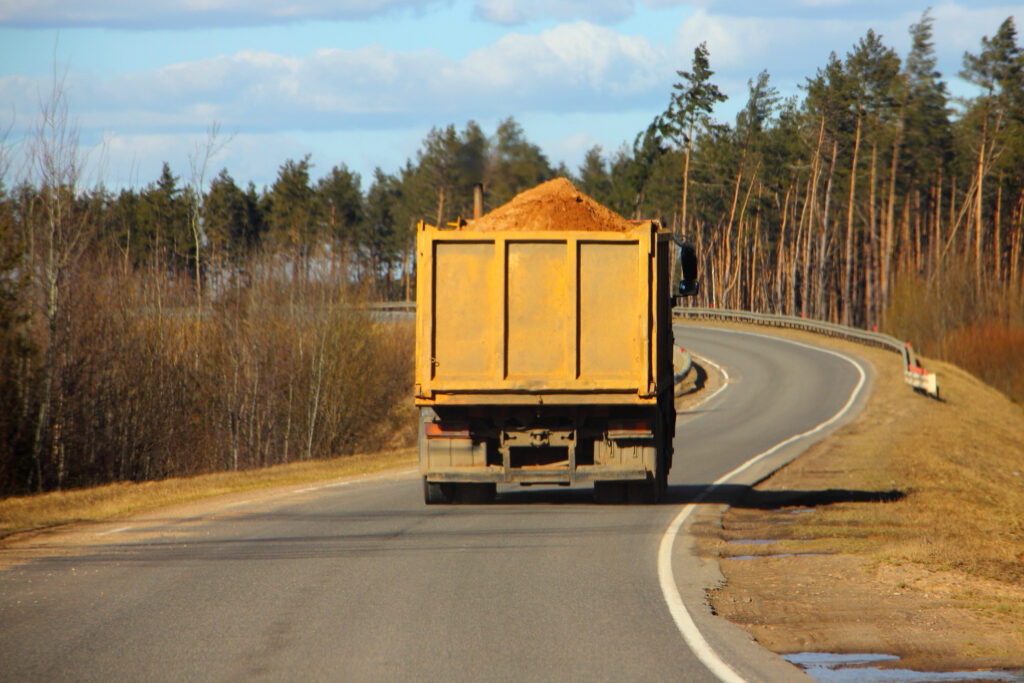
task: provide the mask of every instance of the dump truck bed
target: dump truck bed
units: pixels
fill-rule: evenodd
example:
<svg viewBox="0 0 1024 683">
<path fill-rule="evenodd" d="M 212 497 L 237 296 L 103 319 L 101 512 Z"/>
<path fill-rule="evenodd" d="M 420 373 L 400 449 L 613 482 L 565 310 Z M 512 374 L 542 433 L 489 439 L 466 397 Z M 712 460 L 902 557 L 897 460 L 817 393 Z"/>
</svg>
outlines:
<svg viewBox="0 0 1024 683">
<path fill-rule="evenodd" d="M 505 232 L 441 229 L 421 223 L 418 230 L 416 400 L 418 405 L 459 404 L 615 403 L 639 404 L 656 402 L 659 389 L 672 386 L 668 240 L 655 222 L 643 221 L 624 231 L 565 231 Z"/>
</svg>

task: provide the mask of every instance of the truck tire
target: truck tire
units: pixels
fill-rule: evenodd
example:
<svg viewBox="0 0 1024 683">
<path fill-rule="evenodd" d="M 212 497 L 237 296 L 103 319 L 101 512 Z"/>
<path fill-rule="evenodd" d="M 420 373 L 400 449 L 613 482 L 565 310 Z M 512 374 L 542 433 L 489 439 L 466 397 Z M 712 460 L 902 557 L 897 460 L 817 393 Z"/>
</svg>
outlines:
<svg viewBox="0 0 1024 683">
<path fill-rule="evenodd" d="M 628 482 L 627 491 L 627 501 L 631 504 L 640 504 L 645 505 L 657 503 L 660 498 L 661 490 L 660 478 L 656 477 L 648 480 L 632 481 Z"/>
<path fill-rule="evenodd" d="M 654 475 L 650 479 L 628 482 L 627 491 L 627 501 L 631 504 L 657 504 L 667 487 L 667 470 L 666 463 L 667 455 L 664 448 L 659 448 Z"/>
<path fill-rule="evenodd" d="M 461 483 L 459 484 L 454 484 L 455 490 L 455 497 L 457 502 L 467 504 L 486 504 L 494 502 L 496 495 L 496 483 Z"/>
<path fill-rule="evenodd" d="M 594 483 L 594 499 L 597 504 L 621 504 L 626 502 L 627 488 L 627 482 L 621 481 L 598 481 Z"/>
<path fill-rule="evenodd" d="M 443 504 L 451 504 L 454 500 L 454 489 L 451 483 L 430 482 L 424 476 L 423 481 L 424 500 L 426 505 Z"/>
</svg>

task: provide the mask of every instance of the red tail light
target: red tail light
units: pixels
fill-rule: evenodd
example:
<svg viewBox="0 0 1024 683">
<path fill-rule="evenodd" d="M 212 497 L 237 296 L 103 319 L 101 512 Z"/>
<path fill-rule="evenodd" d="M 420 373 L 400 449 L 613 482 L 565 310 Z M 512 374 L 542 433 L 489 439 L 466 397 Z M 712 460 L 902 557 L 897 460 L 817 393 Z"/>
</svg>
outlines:
<svg viewBox="0 0 1024 683">
<path fill-rule="evenodd" d="M 647 419 L 615 419 L 609 420 L 608 427 L 608 437 L 614 439 L 631 438 L 629 439 L 653 438 L 654 434 L 652 425 Z"/>
</svg>

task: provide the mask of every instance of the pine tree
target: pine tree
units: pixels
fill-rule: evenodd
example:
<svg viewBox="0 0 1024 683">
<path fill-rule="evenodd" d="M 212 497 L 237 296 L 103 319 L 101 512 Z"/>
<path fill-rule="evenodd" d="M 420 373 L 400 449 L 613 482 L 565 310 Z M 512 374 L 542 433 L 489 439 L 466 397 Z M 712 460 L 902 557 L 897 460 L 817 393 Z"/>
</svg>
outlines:
<svg viewBox="0 0 1024 683">
<path fill-rule="evenodd" d="M 271 189 L 270 200 L 269 224 L 275 239 L 292 253 L 292 277 L 298 279 L 300 263 L 305 261 L 317 238 L 316 206 L 313 188 L 310 184 L 310 155 L 297 162 L 289 159 L 280 167 L 278 177 Z"/>
<path fill-rule="evenodd" d="M 983 285 L 984 235 L 983 213 L 985 181 L 994 161 L 1006 143 L 1006 131 L 1024 119 L 1024 60 L 1021 49 L 1017 44 L 1015 23 L 1012 16 L 1006 19 L 992 38 L 983 37 L 981 51 L 976 56 L 965 52 L 961 77 L 982 89 L 982 94 L 971 114 L 972 119 L 980 122 L 980 133 L 978 138 L 973 203 L 974 212 L 973 225 L 976 288 L 980 291 Z"/>
<path fill-rule="evenodd" d="M 360 186 L 361 180 L 360 175 L 349 170 L 345 163 L 332 168 L 329 174 L 318 181 L 315 194 L 318 205 L 317 216 L 321 224 L 318 232 L 332 245 L 332 267 L 338 263 L 344 268 L 346 258 L 350 251 L 357 244 L 359 227 L 364 217 L 365 208 Z"/>
<path fill-rule="evenodd" d="M 680 207 L 681 230 L 685 235 L 687 228 L 687 211 L 689 184 L 690 162 L 696 135 L 713 127 L 711 114 L 716 104 L 728 99 L 710 79 L 714 74 L 710 67 L 709 54 L 706 43 L 702 43 L 695 48 L 690 71 L 676 71 L 680 79 L 673 87 L 674 92 L 668 110 L 657 120 L 663 127 L 664 132 L 684 149 L 683 185 Z"/>
<path fill-rule="evenodd" d="M 612 183 L 608 171 L 607 165 L 602 155 L 602 150 L 600 146 L 595 145 L 586 152 L 583 162 L 579 169 L 580 176 L 579 185 L 582 191 L 602 204 L 608 205 L 612 203 Z"/>
</svg>

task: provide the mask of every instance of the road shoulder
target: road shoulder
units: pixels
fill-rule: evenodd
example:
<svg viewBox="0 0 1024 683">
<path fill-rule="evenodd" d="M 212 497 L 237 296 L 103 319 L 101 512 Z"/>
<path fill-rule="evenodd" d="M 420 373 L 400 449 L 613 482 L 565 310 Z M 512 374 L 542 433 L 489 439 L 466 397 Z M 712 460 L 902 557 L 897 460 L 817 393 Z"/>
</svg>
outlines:
<svg viewBox="0 0 1024 683">
<path fill-rule="evenodd" d="M 750 639 L 777 653 L 821 652 L 890 654 L 900 658 L 879 666 L 930 671 L 987 669 L 1014 670 L 1024 666 L 1024 564 L 1019 526 L 1024 498 L 1024 411 L 958 368 L 936 362 L 945 401 L 924 398 L 903 384 L 898 358 L 892 353 L 793 331 L 770 332 L 839 350 L 867 361 L 877 372 L 876 386 L 859 417 L 772 474 L 727 506 L 705 510 L 687 526 L 694 554 L 688 565 L 680 547 L 677 577 L 707 562 L 718 566 L 721 580 L 709 582 L 707 594 L 690 598 L 739 627 Z"/>
</svg>

